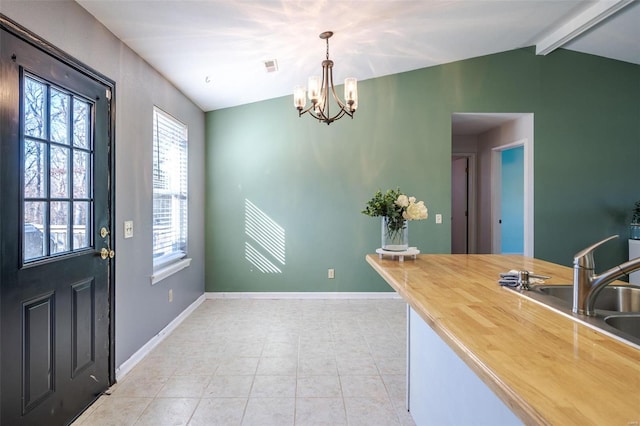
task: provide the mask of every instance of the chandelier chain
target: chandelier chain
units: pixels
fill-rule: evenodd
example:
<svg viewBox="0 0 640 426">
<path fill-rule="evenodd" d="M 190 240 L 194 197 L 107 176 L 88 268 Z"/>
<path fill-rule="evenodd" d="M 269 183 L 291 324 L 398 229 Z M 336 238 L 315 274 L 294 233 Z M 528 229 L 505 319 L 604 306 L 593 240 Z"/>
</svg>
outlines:
<svg viewBox="0 0 640 426">
<path fill-rule="evenodd" d="M 324 39 L 326 40 L 326 59 L 329 60 L 329 38 Z"/>
</svg>

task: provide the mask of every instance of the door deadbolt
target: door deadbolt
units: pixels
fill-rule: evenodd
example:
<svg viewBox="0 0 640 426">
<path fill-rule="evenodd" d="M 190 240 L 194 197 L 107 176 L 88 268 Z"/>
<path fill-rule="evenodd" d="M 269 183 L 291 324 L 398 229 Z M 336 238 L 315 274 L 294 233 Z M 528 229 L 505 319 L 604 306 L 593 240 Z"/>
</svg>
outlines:
<svg viewBox="0 0 640 426">
<path fill-rule="evenodd" d="M 109 235 L 109 231 L 106 227 L 102 227 L 100 230 L 100 236 L 103 238 L 105 238 Z"/>
<path fill-rule="evenodd" d="M 109 247 L 109 243 L 107 240 L 107 247 L 100 250 L 100 255 L 103 260 L 109 259 L 113 259 L 115 255 L 115 252 Z M 106 227 L 102 227 L 100 230 L 100 236 L 106 239 L 108 235 L 109 237 L 110 232 L 109 231 Z"/>
</svg>

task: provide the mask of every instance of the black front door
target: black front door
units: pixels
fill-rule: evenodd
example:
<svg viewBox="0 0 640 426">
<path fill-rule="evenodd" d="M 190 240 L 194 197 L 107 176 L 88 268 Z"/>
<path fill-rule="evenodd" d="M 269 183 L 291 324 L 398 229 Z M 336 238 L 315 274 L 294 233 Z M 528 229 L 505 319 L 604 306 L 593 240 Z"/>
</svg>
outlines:
<svg viewBox="0 0 640 426">
<path fill-rule="evenodd" d="M 16 36 L 2 29 L 0 35 L 0 392 L 0 425 L 62 425 L 68 423 L 111 384 L 110 335 L 111 218 L 110 211 L 110 87 Z"/>
</svg>

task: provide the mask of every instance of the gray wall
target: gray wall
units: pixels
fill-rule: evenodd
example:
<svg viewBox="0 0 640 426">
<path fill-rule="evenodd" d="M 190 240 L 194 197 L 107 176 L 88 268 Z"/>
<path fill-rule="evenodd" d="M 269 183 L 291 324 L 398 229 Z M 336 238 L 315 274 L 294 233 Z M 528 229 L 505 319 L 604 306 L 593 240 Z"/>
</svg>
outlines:
<svg viewBox="0 0 640 426">
<path fill-rule="evenodd" d="M 115 185 L 116 189 L 115 236 L 116 260 L 115 301 L 116 323 L 116 367 L 125 361 L 201 295 L 204 290 L 204 241 L 203 237 L 204 187 L 204 113 L 170 83 L 73 1 L 26 1 L 1 0 L 0 12 L 62 50 L 116 82 L 116 137 L 115 141 L 116 161 Z M 152 286 L 150 282 L 152 265 L 152 109 L 155 104 L 189 126 L 189 241 L 188 254 L 193 260 L 190 267 Z M 134 220 L 134 238 L 123 240 L 123 224 L 125 220 Z M 168 299 L 169 289 L 173 289 L 174 300 L 171 304 Z"/>
</svg>

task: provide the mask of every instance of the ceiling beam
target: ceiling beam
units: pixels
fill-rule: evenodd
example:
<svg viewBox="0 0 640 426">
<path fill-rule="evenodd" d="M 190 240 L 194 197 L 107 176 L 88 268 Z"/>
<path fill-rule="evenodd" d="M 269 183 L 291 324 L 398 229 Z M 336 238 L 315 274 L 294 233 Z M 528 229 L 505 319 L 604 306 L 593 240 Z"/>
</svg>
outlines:
<svg viewBox="0 0 640 426">
<path fill-rule="evenodd" d="M 599 0 L 589 8 L 573 16 L 550 34 L 545 37 L 536 44 L 536 55 L 546 55 L 556 49 L 564 45 L 607 18 L 633 2 L 633 0 Z"/>
</svg>

